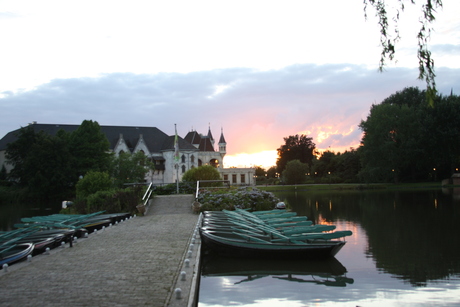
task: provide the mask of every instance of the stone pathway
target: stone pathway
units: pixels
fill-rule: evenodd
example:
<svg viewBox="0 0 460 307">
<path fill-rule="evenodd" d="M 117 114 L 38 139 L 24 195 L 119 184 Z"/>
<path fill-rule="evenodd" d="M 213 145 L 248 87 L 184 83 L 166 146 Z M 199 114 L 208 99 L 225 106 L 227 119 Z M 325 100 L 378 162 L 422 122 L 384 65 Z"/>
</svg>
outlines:
<svg viewBox="0 0 460 307">
<path fill-rule="evenodd" d="M 197 262 L 191 261 L 191 271 L 183 285 L 183 296 L 177 300 L 173 291 L 178 285 L 178 278 L 183 268 L 183 261 L 188 255 L 189 245 L 198 220 L 198 215 L 192 213 L 191 206 L 194 195 L 179 195 L 177 196 L 157 196 L 149 208 L 146 216 L 134 218 L 93 234 L 70 247 L 53 249 L 49 255 L 41 255 L 34 257 L 30 263 L 24 262 L 9 266 L 7 273 L 0 269 L 0 306 L 171 306 L 187 306 L 193 272 L 197 273 Z M 199 253 L 197 247 L 193 253 Z"/>
</svg>

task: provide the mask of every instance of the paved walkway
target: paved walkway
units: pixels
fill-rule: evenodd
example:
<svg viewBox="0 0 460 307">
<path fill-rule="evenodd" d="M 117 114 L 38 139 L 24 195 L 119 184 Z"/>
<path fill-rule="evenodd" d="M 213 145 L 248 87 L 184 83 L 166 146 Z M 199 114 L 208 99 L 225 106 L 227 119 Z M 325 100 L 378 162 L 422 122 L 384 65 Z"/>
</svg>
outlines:
<svg viewBox="0 0 460 307">
<path fill-rule="evenodd" d="M 197 262 L 195 258 L 200 248 L 195 248 L 192 256 L 189 247 L 199 216 L 191 212 L 192 195 L 180 195 L 171 197 L 156 196 L 149 208 L 146 216 L 134 218 L 93 234 L 70 247 L 53 249 L 49 255 L 40 255 L 33 258 L 31 262 L 24 262 L 9 266 L 7 273 L 0 269 L 0 306 L 154 306 L 188 306 L 191 283 L 195 282 L 192 277 L 197 271 Z M 189 269 L 184 269 L 184 258 L 192 258 Z M 173 291 L 178 288 L 183 289 L 180 297 Z M 180 275 L 181 271 L 187 272 L 185 280 Z"/>
</svg>

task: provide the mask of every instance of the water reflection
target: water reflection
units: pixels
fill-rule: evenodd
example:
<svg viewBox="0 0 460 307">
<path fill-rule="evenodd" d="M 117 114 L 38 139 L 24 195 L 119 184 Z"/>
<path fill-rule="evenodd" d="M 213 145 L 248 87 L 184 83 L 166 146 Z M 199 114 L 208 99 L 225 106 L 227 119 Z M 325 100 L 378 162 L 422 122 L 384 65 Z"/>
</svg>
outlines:
<svg viewBox="0 0 460 307">
<path fill-rule="evenodd" d="M 293 211 L 306 216 L 316 223 L 337 225 L 337 230 L 351 229 L 354 235 L 347 238 L 347 243 L 334 260 L 341 266 L 329 265 L 334 268 L 342 267 L 343 272 L 322 268 L 318 265 L 303 268 L 301 263 L 293 262 L 293 269 L 300 269 L 305 273 L 285 270 L 279 272 L 256 270 L 259 261 L 249 263 L 243 270 L 220 262 L 222 275 L 205 274 L 201 279 L 199 307 L 219 306 L 386 306 L 460 306 L 460 244 L 458 240 L 460 233 L 460 207 L 458 201 L 450 194 L 445 194 L 440 190 L 386 191 L 344 191 L 276 193 Z M 267 266 L 272 270 L 277 264 L 272 264 Z"/>
<path fill-rule="evenodd" d="M 262 278 L 274 278 L 280 280 L 289 282 L 308 283 L 329 286 L 344 287 L 348 284 L 352 284 L 354 280 L 345 276 L 346 272 L 346 268 L 335 258 L 320 261 L 296 260 L 278 260 L 278 261 L 263 259 L 264 260 L 227 258 L 212 255 L 205 255 L 202 260 L 202 277 L 214 277 L 218 276 L 223 277 L 238 276 L 242 279 L 234 282 L 235 285 L 245 282 L 250 282 Z"/>
<path fill-rule="evenodd" d="M 460 274 L 460 262 L 458 256 L 460 252 L 460 245 L 454 240 L 460 236 L 460 229 L 457 225 L 460 215 L 460 210 L 449 195 L 445 195 L 438 190 L 431 191 L 385 191 L 330 193 L 311 193 L 303 192 L 280 195 L 298 214 L 307 215 L 317 223 L 334 223 L 341 220 L 351 221 L 361 226 L 367 235 L 367 248 L 365 252 L 368 257 L 374 259 L 377 268 L 381 271 L 390 274 L 415 286 L 425 286 L 428 281 L 448 278 L 453 274 Z"/>
</svg>

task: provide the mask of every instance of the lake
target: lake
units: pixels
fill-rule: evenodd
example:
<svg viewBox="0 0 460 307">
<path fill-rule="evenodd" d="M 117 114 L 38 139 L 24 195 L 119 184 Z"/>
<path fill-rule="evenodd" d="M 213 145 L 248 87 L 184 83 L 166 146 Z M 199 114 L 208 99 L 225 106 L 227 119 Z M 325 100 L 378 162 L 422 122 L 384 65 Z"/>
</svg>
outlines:
<svg viewBox="0 0 460 307">
<path fill-rule="evenodd" d="M 451 191 L 429 190 L 398 191 L 394 190 L 374 190 L 369 191 L 321 191 L 278 192 L 274 193 L 299 215 L 305 215 L 318 224 L 335 224 L 338 230 L 353 230 L 353 235 L 347 238 L 347 244 L 335 257 L 326 261 L 271 261 L 237 260 L 229 258 L 204 257 L 200 284 L 199 307 L 236 306 L 381 306 L 460 306 L 460 201 Z"/>
</svg>

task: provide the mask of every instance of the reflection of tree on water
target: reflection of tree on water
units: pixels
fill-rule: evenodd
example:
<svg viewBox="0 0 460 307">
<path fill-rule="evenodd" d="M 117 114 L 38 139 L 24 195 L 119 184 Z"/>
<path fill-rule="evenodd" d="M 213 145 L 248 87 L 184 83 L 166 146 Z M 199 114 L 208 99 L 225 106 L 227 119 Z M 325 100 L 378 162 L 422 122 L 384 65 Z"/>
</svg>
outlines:
<svg viewBox="0 0 460 307">
<path fill-rule="evenodd" d="M 332 192 L 302 192 L 286 194 L 276 193 L 281 200 L 286 202 L 300 215 L 305 215 L 315 222 L 320 218 L 333 223 L 339 220 L 347 220 L 361 225 L 368 237 L 367 255 L 375 260 L 377 268 L 408 282 L 415 286 L 424 286 L 430 280 L 447 279 L 451 276 L 460 274 L 460 262 L 458 258 L 460 251 L 460 245 L 457 241 L 460 234 L 460 228 L 457 223 L 460 217 L 460 208 L 452 200 L 451 196 L 442 194 L 441 191 L 385 191 L 354 191 Z"/>
<path fill-rule="evenodd" d="M 267 277 L 293 282 L 309 283 L 328 286 L 344 287 L 348 284 L 352 284 L 354 280 L 345 276 L 346 268 L 335 258 L 317 261 L 295 260 L 276 260 L 278 261 L 263 259 L 236 259 L 205 255 L 202 260 L 201 276 L 239 276 L 246 277 L 234 283 L 234 285 L 253 281 Z"/>
</svg>

